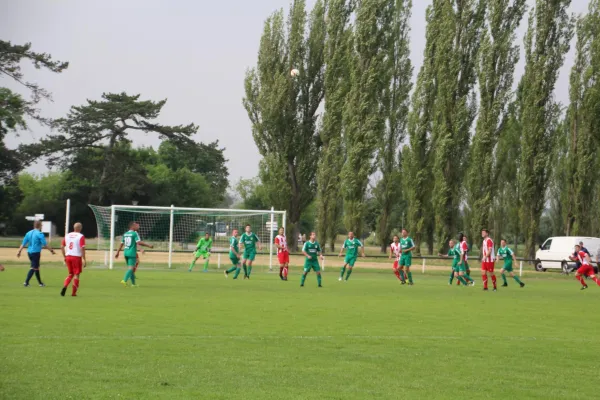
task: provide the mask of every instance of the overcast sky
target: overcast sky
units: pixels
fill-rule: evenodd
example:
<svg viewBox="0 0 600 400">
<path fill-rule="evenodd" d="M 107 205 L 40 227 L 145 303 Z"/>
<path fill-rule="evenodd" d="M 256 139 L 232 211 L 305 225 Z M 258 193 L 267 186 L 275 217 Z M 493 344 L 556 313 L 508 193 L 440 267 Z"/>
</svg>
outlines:
<svg viewBox="0 0 600 400">
<path fill-rule="evenodd" d="M 156 100 L 168 98 L 160 119 L 163 124 L 184 124 L 195 122 L 200 128 L 195 140 L 206 142 L 219 140 L 229 161 L 230 181 L 235 182 L 241 177 L 248 178 L 257 175 L 260 156 L 251 136 L 250 123 L 242 104 L 244 71 L 255 64 L 263 22 L 270 13 L 279 8 L 288 8 L 289 0 L 101 0 L 1 0 L 0 38 L 17 43 L 32 42 L 34 51 L 51 53 L 55 59 L 71 62 L 68 70 L 59 75 L 24 66 L 27 81 L 35 81 L 53 93 L 54 103 L 41 103 L 43 114 L 50 117 L 63 117 L 72 105 L 80 105 L 87 99 L 98 99 L 103 92 L 140 93 L 142 98 Z M 425 40 L 425 10 L 431 0 L 413 0 L 414 5 L 411 26 L 411 56 L 416 74 L 421 64 Z M 38 140 L 48 133 L 47 129 L 31 123 L 30 130 L 7 140 L 9 147 Z M 573 59 L 572 51 L 568 56 L 556 89 L 557 100 L 568 103 L 568 72 Z M 582 13 L 587 10 L 588 0 L 572 0 L 573 13 Z M 158 145 L 158 138 L 151 135 L 134 141 L 136 145 Z M 21 89 L 5 77 L 0 77 L 0 85 L 16 90 Z M 46 172 L 44 165 L 35 165 L 28 170 L 38 173 Z M 523 70 L 522 61 L 516 69 L 519 76 Z M 315 0 L 306 0 L 310 8 Z M 521 36 L 525 29 L 523 22 L 520 31 Z"/>
</svg>

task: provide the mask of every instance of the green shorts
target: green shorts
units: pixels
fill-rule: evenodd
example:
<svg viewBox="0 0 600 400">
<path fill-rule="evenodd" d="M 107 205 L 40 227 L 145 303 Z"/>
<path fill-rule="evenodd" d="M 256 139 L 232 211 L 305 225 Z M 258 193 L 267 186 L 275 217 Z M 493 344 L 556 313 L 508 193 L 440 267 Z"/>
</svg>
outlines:
<svg viewBox="0 0 600 400">
<path fill-rule="evenodd" d="M 466 272 L 468 269 L 468 263 L 458 263 L 457 267 L 457 271 L 460 272 Z"/>
<path fill-rule="evenodd" d="M 198 250 L 197 252 L 196 250 L 195 257 L 198 258 L 203 257 L 205 259 L 209 257 L 210 255 L 210 253 L 206 251 L 204 251 Z"/>
<path fill-rule="evenodd" d="M 344 260 L 344 264 L 348 264 L 350 267 L 354 267 L 354 265 L 357 259 L 357 257 L 350 257 L 346 256 Z"/>
<path fill-rule="evenodd" d="M 229 258 L 233 266 L 237 266 L 238 265 L 240 261 L 238 257 L 235 255 L 230 253 Z"/>
<path fill-rule="evenodd" d="M 458 266 L 459 262 L 457 261 L 453 261 L 452 266 L 452 270 L 456 272 L 458 272 L 459 271 Z"/>
<path fill-rule="evenodd" d="M 513 266 L 512 262 L 510 263 L 505 263 L 502 268 L 503 269 L 508 272 L 512 272 L 513 270 Z"/>
<path fill-rule="evenodd" d="M 129 267 L 134 267 L 136 264 L 137 260 L 137 256 L 133 257 L 125 256 L 126 265 Z"/>
<path fill-rule="evenodd" d="M 400 260 L 399 265 L 402 266 L 410 267 L 412 264 L 412 254 L 410 253 L 403 253 L 400 258 Z"/>
<path fill-rule="evenodd" d="M 320 271 L 320 266 L 318 262 L 318 260 L 310 260 L 306 259 L 304 265 L 304 272 L 308 272 L 312 269 L 313 271 L 318 272 Z"/>
<path fill-rule="evenodd" d="M 243 257 L 241 257 L 245 260 L 254 261 L 256 256 L 256 251 L 254 250 L 248 250 L 250 251 L 244 250 Z"/>
</svg>

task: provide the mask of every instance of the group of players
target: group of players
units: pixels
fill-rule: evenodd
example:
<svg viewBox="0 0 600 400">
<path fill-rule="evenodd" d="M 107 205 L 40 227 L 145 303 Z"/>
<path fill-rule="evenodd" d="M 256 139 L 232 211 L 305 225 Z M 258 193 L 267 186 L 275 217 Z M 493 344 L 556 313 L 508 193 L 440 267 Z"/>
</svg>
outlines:
<svg viewBox="0 0 600 400">
<path fill-rule="evenodd" d="M 495 253 L 494 244 L 487 229 L 483 229 L 481 233 L 483 241 L 481 246 L 482 254 L 481 269 L 484 292 L 488 290 L 488 280 L 492 281 L 493 291 L 497 291 L 497 279 L 494 271 L 496 259 L 503 259 L 504 263 L 500 271 L 504 287 L 508 286 L 506 275 L 511 277 L 522 287 L 526 286 L 513 271 L 513 263 L 516 259 L 514 251 L 507 246 L 506 240 L 502 239 L 500 248 Z M 237 279 L 243 268 L 245 279 L 250 279 L 253 264 L 258 250 L 262 249 L 261 241 L 248 224 L 240 238 L 238 229 L 233 229 L 229 242 L 229 258 L 232 266 L 224 272 L 226 278 L 233 273 L 233 279 Z M 81 223 L 76 223 L 73 231 L 65 236 L 61 244 L 61 251 L 69 273 L 61 290 L 61 296 L 65 296 L 68 286 L 72 283 L 72 296 L 77 296 L 80 274 L 86 265 L 85 242 Z M 137 287 L 135 274 L 139 263 L 138 246 L 152 248 L 151 244 L 142 241 L 138 232 L 141 226 L 136 222 L 130 222 L 128 231 L 123 234 L 120 246 L 115 255 L 116 260 L 123 249 L 127 269 L 121 283 L 125 286 Z M 398 280 L 403 284 L 414 285 L 411 269 L 412 261 L 412 253 L 416 247 L 407 230 L 403 229 L 400 237 L 396 235 L 391 243 L 389 257 L 394 260 L 392 269 Z M 449 281 L 450 286 L 455 278 L 458 285 L 475 286 L 475 281 L 472 277 L 468 262 L 469 248 L 466 235 L 459 233 L 458 242 L 450 239 L 448 254 L 439 256 L 453 259 Z M 41 221 L 36 221 L 33 229 L 26 234 L 17 254 L 18 258 L 26 245 L 31 265 L 24 284 L 28 288 L 30 279 L 35 275 L 40 286 L 44 286 L 39 272 L 41 250 L 45 248 L 55 255 L 54 250 L 47 244 L 41 229 Z M 324 260 L 323 250 L 317 241 L 315 232 L 311 232 L 309 240 L 304 243 L 301 251 L 305 258 L 300 287 L 304 286 L 307 275 L 311 271 L 316 272 L 318 287 L 322 287 L 321 267 L 318 259 Z M 350 231 L 340 250 L 339 257 L 345 254 L 344 262 L 340 272 L 339 281 L 348 281 L 351 275 L 359 254 L 365 257 L 364 247 L 360 240 Z M 580 266 L 575 276 L 582 286 L 582 290 L 588 288 L 583 277 L 589 277 L 600 286 L 600 280 L 595 276 L 590 254 L 577 244 L 571 259 L 578 262 Z M 279 276 L 282 281 L 288 281 L 289 262 L 290 256 L 283 226 L 274 240 L 280 267 Z M 204 271 L 207 271 L 212 247 L 212 240 L 208 231 L 197 245 L 188 271 L 192 271 L 197 260 L 202 257 L 204 261 Z"/>
</svg>

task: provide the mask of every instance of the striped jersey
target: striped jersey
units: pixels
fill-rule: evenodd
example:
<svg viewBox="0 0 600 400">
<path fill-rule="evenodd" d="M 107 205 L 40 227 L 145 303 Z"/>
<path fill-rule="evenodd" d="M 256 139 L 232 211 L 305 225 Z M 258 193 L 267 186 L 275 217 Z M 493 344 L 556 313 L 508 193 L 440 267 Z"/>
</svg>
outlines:
<svg viewBox="0 0 600 400">
<path fill-rule="evenodd" d="M 401 253 L 401 247 L 399 243 L 392 242 L 390 248 L 391 246 L 391 250 L 397 260 L 399 260 Z"/>
<path fill-rule="evenodd" d="M 277 235 L 274 240 L 275 244 L 282 246 L 282 248 L 277 247 L 277 253 L 280 253 L 288 251 L 287 244 L 286 236 L 284 235 Z"/>
<path fill-rule="evenodd" d="M 494 262 L 495 260 L 494 244 L 491 238 L 487 237 L 489 238 L 484 239 L 482 246 L 483 253 L 482 258 L 482 262 Z M 486 253 L 488 254 L 486 257 Z"/>
</svg>

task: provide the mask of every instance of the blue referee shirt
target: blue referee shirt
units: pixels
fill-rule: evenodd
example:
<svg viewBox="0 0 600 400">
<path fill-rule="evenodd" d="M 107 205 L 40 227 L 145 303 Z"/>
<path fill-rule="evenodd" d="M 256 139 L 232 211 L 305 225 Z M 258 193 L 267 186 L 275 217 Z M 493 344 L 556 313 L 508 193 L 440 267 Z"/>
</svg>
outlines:
<svg viewBox="0 0 600 400">
<path fill-rule="evenodd" d="M 22 244 L 24 246 L 28 245 L 27 249 L 28 253 L 41 253 L 43 246 L 46 246 L 47 244 L 44 234 L 40 230 L 34 229 L 26 233 L 24 237 Z"/>
</svg>

